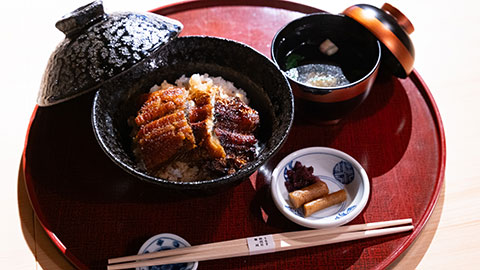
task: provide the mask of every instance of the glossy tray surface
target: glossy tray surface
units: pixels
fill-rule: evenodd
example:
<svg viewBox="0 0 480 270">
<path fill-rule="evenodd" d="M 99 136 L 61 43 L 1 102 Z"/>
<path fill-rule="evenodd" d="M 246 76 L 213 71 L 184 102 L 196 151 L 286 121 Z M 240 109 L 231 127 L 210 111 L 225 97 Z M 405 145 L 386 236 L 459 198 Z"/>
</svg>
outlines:
<svg viewBox="0 0 480 270">
<path fill-rule="evenodd" d="M 158 187 L 137 180 L 114 165 L 102 151 L 94 138 L 90 118 L 93 94 L 88 94 L 77 99 L 51 107 L 36 108 L 32 116 L 24 153 L 24 167 L 27 190 L 34 209 L 43 226 L 54 242 L 76 266 L 82 269 L 105 269 L 108 258 L 135 254 L 146 240 L 159 233 L 172 233 L 181 236 L 193 245 L 258 235 L 303 229 L 282 216 L 273 203 L 269 190 L 270 173 L 280 160 L 293 151 L 310 146 L 327 146 L 346 152 L 362 164 L 370 178 L 371 188 L 370 200 L 364 210 L 351 224 L 402 218 L 413 218 L 415 227 L 413 232 L 352 242 L 278 253 L 203 262 L 199 263 L 199 269 L 380 269 L 388 265 L 408 247 L 424 226 L 436 203 L 443 180 L 445 164 L 445 141 L 442 123 L 433 98 L 418 73 L 414 71 L 408 78 L 402 80 L 385 75 L 379 76 L 367 100 L 352 114 L 336 125 L 320 125 L 300 101 L 296 102 L 295 122 L 287 141 L 279 153 L 247 180 L 237 186 L 218 194 L 195 196 L 162 190 Z M 305 14 L 319 11 L 311 7 L 278 1 L 193 1 L 160 8 L 152 11 L 180 20 L 185 26 L 182 35 L 208 35 L 224 37 L 247 43 L 270 57 L 270 43 L 277 30 L 289 21 Z"/>
</svg>

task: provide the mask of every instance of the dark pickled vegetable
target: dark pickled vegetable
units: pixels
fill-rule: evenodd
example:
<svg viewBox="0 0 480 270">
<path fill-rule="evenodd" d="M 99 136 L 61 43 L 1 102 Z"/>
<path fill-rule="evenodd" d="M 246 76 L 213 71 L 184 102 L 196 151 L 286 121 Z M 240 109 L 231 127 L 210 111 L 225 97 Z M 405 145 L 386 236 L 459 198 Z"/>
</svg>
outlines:
<svg viewBox="0 0 480 270">
<path fill-rule="evenodd" d="M 286 189 L 287 187 L 288 193 L 305 187 L 315 183 L 315 182 L 320 181 L 319 177 L 313 175 L 314 170 L 312 166 L 306 167 L 301 162 L 297 161 L 294 166 L 291 170 L 287 170 L 286 174 L 288 179 L 285 183 Z"/>
</svg>

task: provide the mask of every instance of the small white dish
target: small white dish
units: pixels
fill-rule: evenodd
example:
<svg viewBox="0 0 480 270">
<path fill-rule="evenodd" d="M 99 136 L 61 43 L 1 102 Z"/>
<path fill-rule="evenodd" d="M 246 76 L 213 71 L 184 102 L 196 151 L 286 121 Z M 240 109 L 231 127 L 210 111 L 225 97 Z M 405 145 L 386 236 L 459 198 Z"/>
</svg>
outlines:
<svg viewBox="0 0 480 270">
<path fill-rule="evenodd" d="M 163 233 L 154 236 L 149 239 L 143 244 L 139 250 L 138 254 L 142 254 L 149 253 L 178 248 L 187 247 L 191 246 L 186 240 L 177 235 L 169 233 Z M 161 270 L 165 269 L 172 270 L 196 270 L 198 266 L 198 262 L 191 262 L 189 263 L 182 263 L 166 265 L 156 266 L 141 267 L 137 267 L 136 270 Z"/>
<path fill-rule="evenodd" d="M 299 150 L 292 153 L 287 156 L 277 165 L 272 174 L 271 191 L 274 202 L 277 207 L 287 218 L 296 223 L 305 227 L 314 228 L 323 228 L 340 226 L 349 222 L 361 213 L 369 198 L 370 192 L 370 186 L 368 177 L 365 170 L 354 158 L 343 152 L 335 149 L 324 147 L 311 147 Z M 347 198 L 344 202 L 324 209 L 316 212 L 308 217 L 304 217 L 302 208 L 295 209 L 290 202 L 285 184 L 287 180 L 286 171 L 292 168 L 297 160 L 307 167 L 312 166 L 314 170 L 313 174 L 317 176 L 328 185 L 329 191 L 331 193 L 345 188 L 347 194 Z"/>
</svg>

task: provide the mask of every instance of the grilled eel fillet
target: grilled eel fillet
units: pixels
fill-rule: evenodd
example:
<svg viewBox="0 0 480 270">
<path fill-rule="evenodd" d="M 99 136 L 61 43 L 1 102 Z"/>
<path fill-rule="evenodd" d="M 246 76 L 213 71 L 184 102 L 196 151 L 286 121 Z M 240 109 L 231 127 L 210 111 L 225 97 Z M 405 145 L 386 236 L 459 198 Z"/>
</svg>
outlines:
<svg viewBox="0 0 480 270">
<path fill-rule="evenodd" d="M 215 159 L 219 158 L 221 159 L 225 158 L 226 154 L 220 142 L 213 131 L 214 127 L 214 107 L 216 94 L 217 90 L 214 87 L 206 89 L 190 89 L 190 94 L 191 106 L 189 106 L 189 119 L 195 138 L 197 147 L 192 154 L 191 159 L 196 160 Z"/>
<path fill-rule="evenodd" d="M 171 87 L 164 90 L 154 92 L 148 95 L 135 120 L 136 125 L 139 129 L 134 140 L 136 144 L 141 159 L 148 170 L 154 170 L 160 167 L 164 163 L 180 153 L 188 151 L 195 147 L 195 139 L 192 129 L 187 120 L 187 104 L 188 92 L 183 88 Z"/>
<path fill-rule="evenodd" d="M 214 171 L 218 171 L 224 173 L 233 173 L 255 157 L 257 140 L 254 135 L 254 131 L 259 123 L 259 115 L 257 111 L 251 108 L 237 97 L 232 99 L 218 99 L 215 105 L 215 117 L 216 121 L 215 128 L 215 133 L 226 152 L 226 157 L 223 159 L 217 159 L 210 163 Z"/>
<path fill-rule="evenodd" d="M 139 127 L 135 140 L 140 156 L 148 170 L 154 170 L 159 168 L 166 162 L 174 159 L 178 160 L 197 161 L 206 160 L 208 169 L 215 172 L 223 173 L 233 173 L 255 157 L 255 145 L 257 141 L 253 133 L 259 123 L 259 117 L 258 112 L 248 106 L 238 98 L 229 99 L 219 97 L 218 90 L 215 86 L 205 89 L 192 88 L 188 91 L 183 88 L 173 86 L 166 89 L 157 91 L 147 95 L 144 102 L 135 119 L 135 123 Z"/>
</svg>

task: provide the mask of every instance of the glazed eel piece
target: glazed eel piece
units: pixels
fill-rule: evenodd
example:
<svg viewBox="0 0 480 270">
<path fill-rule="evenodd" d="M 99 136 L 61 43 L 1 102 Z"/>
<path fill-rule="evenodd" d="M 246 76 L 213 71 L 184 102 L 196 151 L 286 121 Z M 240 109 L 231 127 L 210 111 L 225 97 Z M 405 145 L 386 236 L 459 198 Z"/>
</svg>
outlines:
<svg viewBox="0 0 480 270">
<path fill-rule="evenodd" d="M 259 113 L 244 103 L 238 98 L 232 99 L 217 99 L 215 106 L 215 133 L 226 152 L 226 158 L 214 160 L 211 164 L 213 170 L 225 173 L 233 173 L 255 157 L 257 139 L 253 134 L 259 123 Z"/>
<path fill-rule="evenodd" d="M 188 93 L 184 88 L 172 87 L 161 91 L 157 91 L 147 95 L 145 102 L 139 111 L 135 120 L 138 130 L 134 142 L 144 164 L 148 170 L 153 170 L 158 168 L 165 162 L 177 155 L 195 148 L 195 140 L 192 128 L 188 122 L 186 109 Z"/>
</svg>

